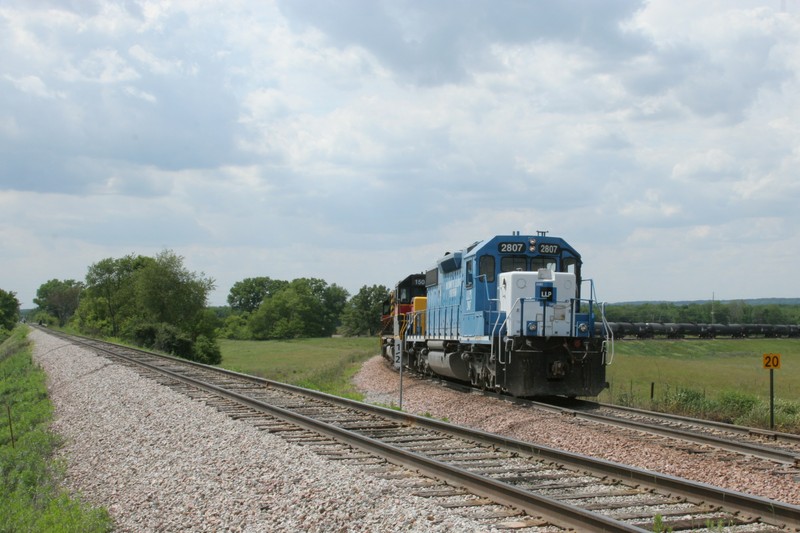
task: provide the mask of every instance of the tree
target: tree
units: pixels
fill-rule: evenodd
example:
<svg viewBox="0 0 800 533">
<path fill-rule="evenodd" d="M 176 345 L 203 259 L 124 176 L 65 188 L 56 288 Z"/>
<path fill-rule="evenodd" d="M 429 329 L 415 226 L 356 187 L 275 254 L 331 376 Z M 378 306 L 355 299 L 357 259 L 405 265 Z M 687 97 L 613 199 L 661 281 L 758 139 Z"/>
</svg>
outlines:
<svg viewBox="0 0 800 533">
<path fill-rule="evenodd" d="M 135 280 L 135 295 L 139 310 L 144 320 L 155 323 L 166 323 L 188 332 L 206 306 L 208 294 L 214 287 L 214 280 L 187 270 L 183 265 L 183 258 L 168 249 L 157 255 L 154 261 L 146 265 L 138 271 Z"/>
<path fill-rule="evenodd" d="M 34 301 L 40 309 L 56 317 L 58 321 L 59 327 L 65 325 L 75 312 L 78 307 L 81 293 L 84 288 L 84 283 L 73 280 L 63 280 L 53 279 L 41 285 L 37 291 L 37 296 Z"/>
<path fill-rule="evenodd" d="M 118 259 L 110 258 L 104 259 L 90 266 L 86 276 L 86 290 L 83 296 L 78 312 L 79 318 L 85 329 L 100 331 L 113 336 L 118 336 L 121 328 L 121 322 L 135 314 L 136 303 L 134 279 L 137 272 L 154 263 L 154 259 L 143 256 L 136 256 L 132 254 Z"/>
<path fill-rule="evenodd" d="M 0 289 L 0 330 L 4 329 L 9 330 L 13 329 L 16 323 L 19 319 L 20 309 L 20 303 L 16 297 L 16 293 Z"/>
<path fill-rule="evenodd" d="M 319 310 L 319 303 L 315 302 L 310 292 L 304 287 L 292 282 L 289 286 L 270 298 L 264 300 L 256 312 L 251 315 L 249 326 L 255 339 L 284 339 L 317 336 L 313 323 L 316 316 L 318 324 Z"/>
<path fill-rule="evenodd" d="M 366 335 L 371 336 L 377 334 L 381 327 L 381 317 L 382 305 L 388 292 L 388 288 L 382 285 L 374 285 L 370 287 L 365 285 L 361 287 L 358 293 L 350 299 L 345 307 L 342 317 L 342 324 L 344 333 L 351 336 L 360 335 Z"/>
<path fill-rule="evenodd" d="M 258 309 L 264 299 L 273 296 L 288 286 L 289 282 L 282 280 L 274 280 L 268 277 L 257 277 L 253 278 L 247 278 L 241 281 L 234 283 L 227 298 L 228 303 L 234 311 L 250 313 Z"/>
<path fill-rule="evenodd" d="M 330 286 L 323 280 L 315 278 L 300 278 L 292 281 L 281 291 L 263 301 L 260 306 L 251 316 L 248 324 L 255 339 L 279 339 L 328 336 L 334 333 L 339 323 L 341 313 L 347 301 L 348 295 L 346 290 L 335 284 Z"/>
<path fill-rule="evenodd" d="M 103 333 L 118 336 L 148 348 L 154 348 L 183 357 L 208 363 L 221 362 L 220 350 L 216 343 L 216 330 L 223 324 L 214 311 L 206 307 L 208 294 L 214 287 L 214 280 L 188 270 L 184 266 L 182 257 L 166 249 L 154 258 L 130 255 L 117 259 L 109 257 L 90 266 L 86 275 L 87 287 L 81 300 L 75 322 L 82 331 Z"/>
</svg>

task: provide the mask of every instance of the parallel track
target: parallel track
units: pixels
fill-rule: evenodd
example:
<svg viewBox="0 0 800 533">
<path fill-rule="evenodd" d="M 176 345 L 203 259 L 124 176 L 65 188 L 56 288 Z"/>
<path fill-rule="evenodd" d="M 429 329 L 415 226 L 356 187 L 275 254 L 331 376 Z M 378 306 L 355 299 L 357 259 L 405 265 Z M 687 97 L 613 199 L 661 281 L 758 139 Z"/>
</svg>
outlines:
<svg viewBox="0 0 800 533">
<path fill-rule="evenodd" d="M 742 455 L 768 460 L 786 466 L 800 468 L 800 435 L 779 432 L 681 416 L 671 414 L 587 401 L 560 399 L 544 401 L 516 398 L 488 391 L 480 391 L 464 385 L 432 378 L 443 385 L 467 393 L 476 393 L 510 402 L 518 405 L 541 409 L 599 423 L 632 429 L 641 432 L 708 446 Z"/>
<path fill-rule="evenodd" d="M 527 524 L 550 524 L 582 531 L 652 531 L 655 522 L 675 531 L 722 525 L 730 526 L 726 531 L 761 531 L 800 530 L 800 507 L 748 495 L 477 431 L 212 367 L 92 340 L 69 336 L 69 340 L 164 376 L 163 380 L 179 382 L 191 394 L 220 398 L 234 406 L 228 408 L 240 418 L 247 418 L 267 430 L 286 431 L 287 422 L 309 431 L 335 439 L 392 463 L 412 469 L 466 490 L 486 500 L 521 510 L 537 519 L 527 519 Z"/>
<path fill-rule="evenodd" d="M 593 402 L 582 401 L 575 404 L 570 411 L 576 416 L 605 423 L 634 428 L 641 431 L 668 436 L 760 458 L 800 468 L 800 435 L 785 433 L 675 415 Z"/>
</svg>

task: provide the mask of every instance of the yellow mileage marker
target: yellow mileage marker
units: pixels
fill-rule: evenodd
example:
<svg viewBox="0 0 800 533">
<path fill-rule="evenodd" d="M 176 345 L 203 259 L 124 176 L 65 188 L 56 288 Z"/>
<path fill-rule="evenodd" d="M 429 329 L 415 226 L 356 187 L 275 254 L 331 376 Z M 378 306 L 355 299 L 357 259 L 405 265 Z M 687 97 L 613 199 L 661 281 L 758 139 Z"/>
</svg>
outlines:
<svg viewBox="0 0 800 533">
<path fill-rule="evenodd" d="M 781 368 L 781 354 L 775 353 L 766 353 L 762 355 L 763 368 L 772 370 Z"/>
</svg>

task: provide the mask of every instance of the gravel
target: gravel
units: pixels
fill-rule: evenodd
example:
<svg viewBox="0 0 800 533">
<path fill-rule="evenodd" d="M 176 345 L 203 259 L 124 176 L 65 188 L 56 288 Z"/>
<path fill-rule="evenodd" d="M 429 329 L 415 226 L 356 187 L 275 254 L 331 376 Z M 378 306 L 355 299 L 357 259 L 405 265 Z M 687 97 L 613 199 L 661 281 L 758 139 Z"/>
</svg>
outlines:
<svg viewBox="0 0 800 533">
<path fill-rule="evenodd" d="M 486 531 L 488 526 L 445 509 L 428 500 L 411 495 L 414 490 L 374 476 L 357 467 L 326 460 L 308 450 L 231 418 L 138 374 L 132 370 L 38 330 L 32 330 L 34 359 L 47 371 L 49 392 L 56 409 L 53 430 L 65 437 L 66 443 L 60 453 L 68 465 L 66 486 L 92 504 L 106 506 L 115 522 L 115 531 L 242 531 L 327 531 Z"/>
<path fill-rule="evenodd" d="M 38 330 L 33 330 L 34 358 L 48 374 L 48 386 L 55 409 L 54 431 L 66 437 L 61 453 L 68 466 L 66 485 L 91 503 L 107 507 L 118 531 L 420 531 L 488 531 L 490 527 L 411 494 L 415 490 L 372 475 L 362 468 L 324 459 L 311 451 L 218 412 L 111 361 Z M 432 382 L 404 376 L 404 410 L 508 436 L 800 505 L 800 473 L 763 461 L 689 452 L 690 445 L 675 446 L 675 442 L 521 407 L 500 400 L 457 392 Z M 398 375 L 377 355 L 362 366 L 354 381 L 372 403 L 398 404 Z"/>
<path fill-rule="evenodd" d="M 800 504 L 800 471 L 796 468 L 786 468 L 767 461 L 726 454 L 710 453 L 711 449 L 659 437 L 646 436 L 636 432 L 515 405 L 498 399 L 454 391 L 431 381 L 417 379 L 404 375 L 402 408 L 408 412 L 445 419 L 449 422 L 527 441 L 609 460 L 796 505 Z M 386 405 L 399 405 L 399 375 L 391 369 L 379 355 L 365 363 L 354 379 L 356 386 L 367 395 L 366 401 Z"/>
</svg>

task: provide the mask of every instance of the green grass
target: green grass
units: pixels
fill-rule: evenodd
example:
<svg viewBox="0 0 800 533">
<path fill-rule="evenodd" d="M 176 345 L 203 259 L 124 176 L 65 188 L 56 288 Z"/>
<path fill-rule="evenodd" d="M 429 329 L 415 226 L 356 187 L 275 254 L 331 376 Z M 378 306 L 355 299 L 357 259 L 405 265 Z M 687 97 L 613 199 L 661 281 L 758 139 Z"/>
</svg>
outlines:
<svg viewBox="0 0 800 533">
<path fill-rule="evenodd" d="M 333 338 L 304 339 L 285 341 L 251 341 L 219 340 L 223 358 L 222 367 L 245 373 L 355 399 L 364 398 L 353 387 L 350 382 L 362 363 L 379 352 L 378 338 L 373 337 L 339 337 Z"/>
<path fill-rule="evenodd" d="M 33 364 L 26 336 L 28 328 L 23 326 L 15 329 L 10 337 L 0 345 L 0 479 L 3 489 L 0 493 L 0 532 L 46 531 L 51 532 L 98 532 L 111 530 L 111 521 L 105 509 L 94 509 L 68 494 L 60 485 L 64 471 L 64 464 L 54 459 L 54 454 L 60 442 L 58 436 L 47 429 L 52 417 L 52 406 L 47 396 L 44 372 Z"/>
<path fill-rule="evenodd" d="M 762 368 L 762 353 L 782 353 L 782 368 L 774 371 L 776 407 L 776 429 L 798 432 L 800 427 L 800 339 L 738 339 L 688 340 L 677 341 L 656 340 L 616 342 L 616 358 L 607 371 L 607 378 L 611 386 L 598 399 L 611 403 L 647 408 L 653 408 L 695 416 L 705 416 L 731 422 L 767 428 L 769 420 L 769 371 Z M 654 390 L 651 400 L 651 383 Z"/>
</svg>

